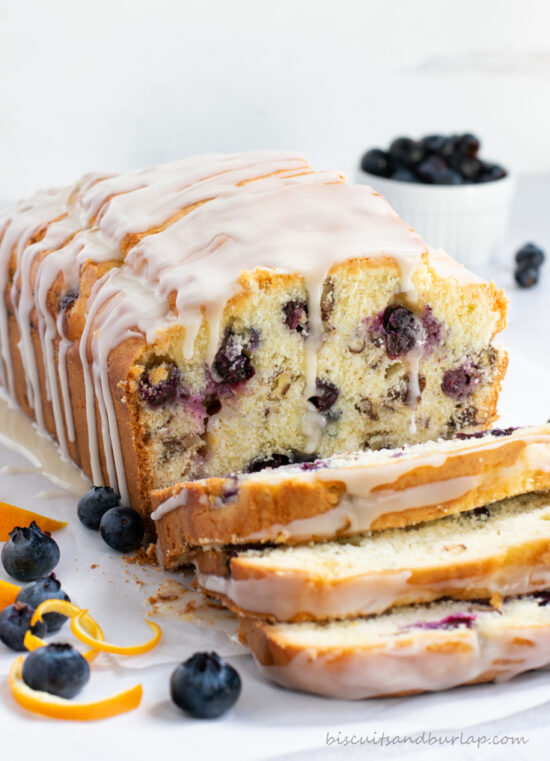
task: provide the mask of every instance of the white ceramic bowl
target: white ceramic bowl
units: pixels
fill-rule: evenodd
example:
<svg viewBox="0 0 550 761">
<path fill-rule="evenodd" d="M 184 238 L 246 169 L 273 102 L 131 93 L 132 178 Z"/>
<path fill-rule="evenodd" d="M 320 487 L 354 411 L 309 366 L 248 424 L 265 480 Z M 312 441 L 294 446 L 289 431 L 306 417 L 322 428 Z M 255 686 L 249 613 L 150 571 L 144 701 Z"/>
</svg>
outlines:
<svg viewBox="0 0 550 761">
<path fill-rule="evenodd" d="M 358 169 L 358 182 L 370 185 L 386 199 L 408 225 L 417 231 L 431 247 L 443 249 L 464 265 L 474 270 L 485 265 L 498 248 L 506 231 L 515 183 L 515 176 L 508 174 L 505 178 L 487 183 L 453 186 L 403 182 L 376 176 Z"/>
</svg>

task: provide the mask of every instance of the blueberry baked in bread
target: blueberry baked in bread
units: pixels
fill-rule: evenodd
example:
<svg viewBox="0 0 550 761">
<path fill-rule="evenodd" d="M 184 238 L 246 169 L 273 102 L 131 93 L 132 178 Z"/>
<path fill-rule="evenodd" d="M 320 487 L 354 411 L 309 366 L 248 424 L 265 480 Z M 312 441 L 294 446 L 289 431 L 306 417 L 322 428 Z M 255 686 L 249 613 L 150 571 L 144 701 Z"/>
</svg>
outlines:
<svg viewBox="0 0 550 761">
<path fill-rule="evenodd" d="M 349 186 L 338 172 L 314 172 L 303 157 L 293 153 L 259 152 L 233 155 L 205 155 L 141 171 L 86 176 L 72 187 L 41 192 L 0 216 L 0 381 L 5 390 L 97 484 L 107 483 L 144 514 L 149 512 L 149 491 L 187 480 L 324 457 L 343 451 L 396 446 L 487 428 L 493 419 L 507 357 L 493 340 L 506 321 L 503 292 L 467 272 L 442 252 L 432 251 L 392 210 L 384 199 L 366 186 Z"/>
</svg>

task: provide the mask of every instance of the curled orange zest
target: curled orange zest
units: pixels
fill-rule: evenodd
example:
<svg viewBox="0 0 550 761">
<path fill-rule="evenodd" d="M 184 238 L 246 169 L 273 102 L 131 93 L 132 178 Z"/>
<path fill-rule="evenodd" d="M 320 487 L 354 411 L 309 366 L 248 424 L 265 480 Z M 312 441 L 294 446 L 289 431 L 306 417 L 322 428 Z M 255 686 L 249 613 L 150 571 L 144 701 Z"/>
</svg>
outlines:
<svg viewBox="0 0 550 761">
<path fill-rule="evenodd" d="M 25 684 L 22 678 L 23 656 L 19 656 L 14 662 L 9 673 L 9 685 L 16 702 L 25 709 L 52 718 L 77 721 L 92 721 L 111 717 L 131 711 L 139 706 L 143 695 L 143 689 L 141 684 L 102 700 L 88 703 L 73 702 L 45 692 L 33 690 Z"/>
<path fill-rule="evenodd" d="M 18 526 L 27 527 L 34 520 L 42 531 L 54 532 L 66 526 L 68 523 L 58 521 L 15 506 L 4 502 L 0 502 L 0 541 L 7 541 L 9 538 L 9 533 L 14 527 Z"/>
<path fill-rule="evenodd" d="M 27 650 L 31 652 L 39 648 L 47 645 L 48 643 L 39 637 L 33 634 L 29 628 L 25 634 L 23 643 Z"/>
<path fill-rule="evenodd" d="M 127 646 L 120 646 L 114 645 L 103 640 L 92 636 L 85 630 L 84 621 L 87 615 L 87 611 L 83 610 L 71 619 L 71 629 L 74 635 L 82 642 L 88 645 L 93 649 L 109 653 L 129 656 L 142 654 L 151 650 L 157 645 L 161 638 L 162 633 L 160 627 L 154 622 L 147 620 L 145 621 L 154 632 L 153 637 L 149 640 L 139 645 Z"/>
<path fill-rule="evenodd" d="M 8 582 L 2 581 L 0 579 L 0 611 L 9 605 L 13 604 L 15 602 L 17 595 L 21 588 Z"/>
<path fill-rule="evenodd" d="M 31 626 L 42 620 L 44 614 L 55 612 L 66 616 L 72 620 L 78 615 L 83 614 L 81 620 L 81 627 L 90 638 L 95 642 L 104 642 L 104 637 L 102 629 L 96 621 L 87 612 L 70 602 L 56 599 L 43 601 L 36 609 L 31 620 Z M 25 636 L 24 643 L 28 650 L 33 650 L 48 644 L 28 631 Z M 100 648 L 95 647 L 81 654 L 89 662 L 93 661 L 100 652 Z"/>
</svg>

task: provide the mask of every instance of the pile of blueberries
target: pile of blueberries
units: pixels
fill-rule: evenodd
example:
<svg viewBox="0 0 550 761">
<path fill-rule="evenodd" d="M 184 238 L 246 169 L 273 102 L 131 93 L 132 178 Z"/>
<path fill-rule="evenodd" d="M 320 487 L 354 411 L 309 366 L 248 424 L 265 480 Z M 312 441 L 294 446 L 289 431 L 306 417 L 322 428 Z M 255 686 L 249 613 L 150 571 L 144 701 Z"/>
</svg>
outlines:
<svg viewBox="0 0 550 761">
<path fill-rule="evenodd" d="M 120 505 L 120 498 L 112 488 L 107 486 L 94 486 L 78 501 L 77 512 L 78 518 L 85 527 L 99 532 L 102 538 L 109 547 L 119 552 L 128 552 L 138 548 L 141 544 L 145 533 L 145 526 L 142 517 L 132 508 Z"/>
<path fill-rule="evenodd" d="M 0 613 L 0 641 L 9 648 L 18 652 L 27 651 L 24 640 L 27 631 L 40 638 L 57 633 L 66 621 L 66 617 L 57 613 L 47 613 L 32 626 L 31 621 L 36 608 L 46 600 L 56 599 L 70 602 L 70 598 L 62 588 L 53 571 L 60 558 L 59 546 L 48 532 L 43 532 L 34 521 L 27 527 L 15 527 L 9 534 L 9 540 L 4 543 L 1 554 L 1 561 L 6 573 L 16 580 L 29 583 L 21 588 L 14 603 L 4 608 Z M 69 644 L 53 643 L 35 650 L 24 660 L 23 679 L 29 687 L 65 698 L 71 698 L 79 692 L 89 679 L 89 665 L 80 653 Z"/>
<path fill-rule="evenodd" d="M 428 135 L 417 141 L 405 136 L 394 139 L 387 151 L 376 148 L 371 149 L 364 154 L 361 161 L 361 169 L 371 174 L 400 181 L 440 185 L 458 185 L 490 182 L 504 178 L 507 174 L 506 170 L 500 165 L 484 161 L 479 158 L 480 140 L 472 133 L 448 135 Z"/>
<path fill-rule="evenodd" d="M 43 619 L 31 625 L 36 608 L 46 600 L 57 599 L 71 602 L 53 571 L 60 559 L 59 546 L 49 533 L 43 532 L 34 521 L 27 527 L 15 527 L 9 534 L 9 540 L 4 543 L 0 556 L 5 572 L 17 581 L 28 582 L 19 592 L 15 602 L 0 611 L 0 642 L 14 651 L 22 652 L 27 650 L 24 641 L 27 631 L 40 638 L 57 633 L 68 619 L 57 612 L 44 614 Z M 216 718 L 232 707 L 240 695 L 241 681 L 237 671 L 215 653 L 197 653 L 176 668 L 171 677 L 170 692 L 173 702 L 188 714 L 196 718 Z M 90 679 L 90 669 L 88 663 L 75 647 L 66 643 L 55 642 L 33 650 L 25 659 L 22 672 L 23 681 L 32 689 L 46 692 L 67 699 L 76 696 Z M 77 515 L 86 527 L 100 531 L 102 537 L 111 548 L 121 552 L 127 552 L 140 546 L 144 536 L 144 523 L 140 515 L 129 507 L 120 506 L 118 495 L 108 487 L 94 487 L 78 502 Z"/>
<path fill-rule="evenodd" d="M 515 253 L 515 269 L 514 276 L 517 284 L 522 288 L 528 288 L 532 287 L 538 283 L 540 273 L 540 269 L 545 260 L 545 255 L 542 249 L 534 243 L 526 243 Z"/>
</svg>

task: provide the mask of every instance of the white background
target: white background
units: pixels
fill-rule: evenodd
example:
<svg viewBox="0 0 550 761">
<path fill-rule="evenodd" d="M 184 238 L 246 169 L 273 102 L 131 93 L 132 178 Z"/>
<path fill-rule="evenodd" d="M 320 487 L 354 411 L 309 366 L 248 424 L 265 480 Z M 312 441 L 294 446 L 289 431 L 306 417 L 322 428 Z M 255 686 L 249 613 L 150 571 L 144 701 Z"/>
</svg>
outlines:
<svg viewBox="0 0 550 761">
<path fill-rule="evenodd" d="M 315 167 L 333 167 L 351 172 L 361 151 L 401 133 L 416 135 L 434 131 L 472 130 L 483 136 L 487 156 L 501 161 L 524 173 L 547 175 L 520 179 L 505 251 L 488 273 L 511 295 L 510 324 L 505 336 L 511 362 L 501 402 L 502 425 L 539 422 L 550 417 L 549 264 L 537 289 L 522 292 L 513 286 L 509 252 L 530 237 L 550 250 L 550 33 L 549 0 L 292 0 L 180 0 L 0 0 L 0 203 L 33 192 L 38 186 L 68 183 L 90 169 L 122 169 L 166 161 L 194 152 L 282 148 L 304 151 Z M 132 662 L 124 672 L 99 661 L 96 688 L 104 695 L 113 685 L 107 680 L 144 683 L 145 697 L 139 712 L 97 725 L 61 725 L 26 714 L 11 702 L 5 678 L 11 654 L 0 652 L 0 757 L 89 760 L 170 758 L 257 761 L 303 750 L 300 759 L 441 759 L 540 759 L 547 757 L 550 677 L 547 671 L 526 675 L 506 685 L 488 685 L 405 699 L 350 704 L 281 691 L 262 682 L 248 656 L 233 656 L 244 681 L 243 695 L 235 710 L 218 722 L 205 724 L 188 719 L 171 706 L 167 696 L 168 678 L 174 664 L 199 647 L 229 648 L 217 633 L 162 620 L 165 635 L 159 658 L 171 662 Z M 73 521 L 59 539 L 62 546 L 60 573 L 75 600 L 97 611 L 110 634 L 138 638 L 148 592 L 126 583 L 128 570 L 96 544 L 74 520 L 74 497 L 48 501 L 39 495 L 51 487 L 39 475 L 25 472 L 25 460 L 0 446 L 0 464 L 23 466 L 23 472 L 0 477 L 0 497 L 47 514 L 57 510 Z M 417 747 L 336 749 L 323 747 L 326 730 L 368 733 L 389 729 L 394 734 L 428 729 L 475 734 L 524 734 L 530 741 L 524 749 L 427 748 Z M 127 617 L 129 625 L 117 632 L 116 623 Z"/>
<path fill-rule="evenodd" d="M 200 152 L 279 148 L 304 151 L 315 168 L 331 167 L 351 172 L 360 153 L 374 144 L 385 144 L 399 133 L 417 135 L 440 130 L 472 130 L 483 136 L 487 156 L 528 172 L 550 171 L 550 2 L 544 0 L 235 0 L 0 0 L 0 202 L 33 192 L 37 187 L 72 182 L 85 170 L 133 168 Z"/>
</svg>

